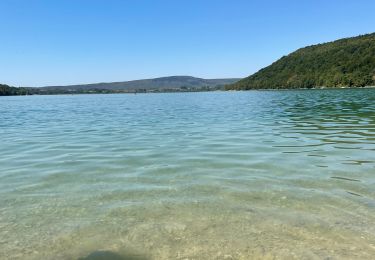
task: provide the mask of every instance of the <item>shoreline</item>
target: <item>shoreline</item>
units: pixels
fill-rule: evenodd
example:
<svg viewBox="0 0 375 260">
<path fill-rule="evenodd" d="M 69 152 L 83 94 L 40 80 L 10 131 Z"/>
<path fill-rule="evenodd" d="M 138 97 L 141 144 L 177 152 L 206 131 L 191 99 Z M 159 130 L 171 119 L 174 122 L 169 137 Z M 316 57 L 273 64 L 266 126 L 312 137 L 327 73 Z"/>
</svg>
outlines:
<svg viewBox="0 0 375 260">
<path fill-rule="evenodd" d="M 18 95 L 0 95 L 0 97 L 28 96 L 46 96 L 75 95 L 97 95 L 120 94 L 131 94 L 135 95 L 140 94 L 154 94 L 177 93 L 193 93 L 224 92 L 236 92 L 259 91 L 288 91 L 311 90 L 341 90 L 346 89 L 344 90 L 357 89 L 375 89 L 375 86 L 366 86 L 364 87 L 326 87 L 304 88 L 266 88 L 258 89 L 236 90 L 214 90 L 192 91 L 157 91 L 135 92 L 97 92 L 75 93 L 62 93 L 40 94 Z"/>
</svg>

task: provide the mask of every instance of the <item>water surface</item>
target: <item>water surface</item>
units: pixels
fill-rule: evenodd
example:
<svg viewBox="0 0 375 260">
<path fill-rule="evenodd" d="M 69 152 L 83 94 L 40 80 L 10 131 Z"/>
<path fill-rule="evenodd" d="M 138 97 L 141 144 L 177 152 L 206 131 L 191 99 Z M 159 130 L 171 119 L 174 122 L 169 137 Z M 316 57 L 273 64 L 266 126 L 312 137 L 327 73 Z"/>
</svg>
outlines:
<svg viewBox="0 0 375 260">
<path fill-rule="evenodd" d="M 267 91 L 155 94 L 142 94 L 6 97 L 0 97 L 0 259 L 79 259 L 104 251 L 119 255 L 126 259 L 255 259 L 259 258 L 302 259 L 371 259 L 375 254 L 375 89 L 355 90 Z"/>
</svg>

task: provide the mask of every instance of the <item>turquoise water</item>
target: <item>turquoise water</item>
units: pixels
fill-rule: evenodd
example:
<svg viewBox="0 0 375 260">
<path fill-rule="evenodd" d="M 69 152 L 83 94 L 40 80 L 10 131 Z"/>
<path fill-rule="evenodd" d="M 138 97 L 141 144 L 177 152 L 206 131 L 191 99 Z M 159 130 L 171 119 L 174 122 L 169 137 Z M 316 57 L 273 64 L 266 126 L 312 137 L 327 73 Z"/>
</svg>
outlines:
<svg viewBox="0 0 375 260">
<path fill-rule="evenodd" d="M 148 94 L 0 97 L 0 259 L 93 259 L 99 254 L 115 254 L 124 259 L 319 259 L 371 259 L 375 254 L 375 89 L 355 90 L 270 91 Z"/>
</svg>

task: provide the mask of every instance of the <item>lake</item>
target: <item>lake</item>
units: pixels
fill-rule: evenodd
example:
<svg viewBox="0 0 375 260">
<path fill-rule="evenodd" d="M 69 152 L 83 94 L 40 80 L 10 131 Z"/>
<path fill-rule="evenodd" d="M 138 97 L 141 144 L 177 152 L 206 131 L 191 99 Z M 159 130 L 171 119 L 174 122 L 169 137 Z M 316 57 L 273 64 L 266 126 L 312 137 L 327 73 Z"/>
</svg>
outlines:
<svg viewBox="0 0 375 260">
<path fill-rule="evenodd" d="M 115 259 L 274 259 L 373 259 L 375 252 L 375 89 L 335 89 L 331 90 L 309 90 L 146 94 L 34 96 L 0 97 L 0 259 L 97 259 L 102 256 Z"/>
</svg>

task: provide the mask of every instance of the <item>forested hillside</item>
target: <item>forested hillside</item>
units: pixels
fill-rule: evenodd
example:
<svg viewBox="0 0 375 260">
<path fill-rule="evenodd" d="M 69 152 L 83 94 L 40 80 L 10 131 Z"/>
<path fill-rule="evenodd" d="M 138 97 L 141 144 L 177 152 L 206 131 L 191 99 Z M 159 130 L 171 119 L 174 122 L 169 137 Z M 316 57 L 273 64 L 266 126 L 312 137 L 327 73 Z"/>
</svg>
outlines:
<svg viewBox="0 0 375 260">
<path fill-rule="evenodd" d="M 283 57 L 271 65 L 261 70 L 256 73 L 233 84 L 226 86 L 226 89 L 231 90 L 265 89 L 270 88 L 274 89 L 285 88 L 302 88 L 325 87 L 361 87 L 375 85 L 375 33 L 355 37 L 342 39 L 332 42 L 305 47 Z"/>
</svg>

